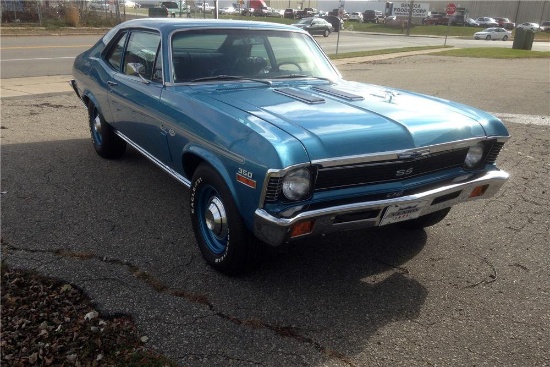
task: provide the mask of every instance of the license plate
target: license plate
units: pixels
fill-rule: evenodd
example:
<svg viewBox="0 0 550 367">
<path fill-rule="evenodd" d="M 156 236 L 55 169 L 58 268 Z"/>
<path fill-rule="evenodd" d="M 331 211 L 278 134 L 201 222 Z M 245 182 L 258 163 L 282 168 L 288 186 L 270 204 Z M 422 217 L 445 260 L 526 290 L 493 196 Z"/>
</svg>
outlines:
<svg viewBox="0 0 550 367">
<path fill-rule="evenodd" d="M 379 225 L 380 226 L 399 222 L 417 218 L 419 215 L 422 208 L 426 206 L 427 201 L 419 201 L 417 202 L 411 202 L 400 204 L 392 205 L 388 207 Z"/>
</svg>

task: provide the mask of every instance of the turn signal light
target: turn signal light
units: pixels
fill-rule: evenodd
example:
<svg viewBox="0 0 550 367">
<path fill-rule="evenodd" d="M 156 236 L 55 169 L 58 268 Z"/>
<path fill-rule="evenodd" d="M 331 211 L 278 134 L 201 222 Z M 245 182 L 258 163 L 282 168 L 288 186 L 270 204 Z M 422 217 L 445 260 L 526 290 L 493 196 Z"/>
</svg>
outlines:
<svg viewBox="0 0 550 367">
<path fill-rule="evenodd" d="M 490 185 L 484 185 L 482 186 L 478 186 L 473 189 L 469 197 L 471 198 L 481 196 L 485 193 L 489 186 Z"/>
<path fill-rule="evenodd" d="M 302 222 L 297 224 L 292 227 L 290 235 L 290 238 L 292 238 L 303 235 L 308 234 L 312 232 L 314 222 L 312 221 L 305 221 L 307 222 Z"/>
</svg>

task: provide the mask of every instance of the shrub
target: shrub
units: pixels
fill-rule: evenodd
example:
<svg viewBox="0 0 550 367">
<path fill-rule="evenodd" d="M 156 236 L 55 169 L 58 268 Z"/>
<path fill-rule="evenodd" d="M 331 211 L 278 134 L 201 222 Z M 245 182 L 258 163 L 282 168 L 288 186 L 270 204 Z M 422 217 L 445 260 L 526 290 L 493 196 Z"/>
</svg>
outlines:
<svg viewBox="0 0 550 367">
<path fill-rule="evenodd" d="M 79 24 L 80 17 L 79 12 L 77 8 L 72 6 L 70 6 L 66 8 L 65 13 L 65 20 L 66 24 L 73 27 L 77 27 Z"/>
</svg>

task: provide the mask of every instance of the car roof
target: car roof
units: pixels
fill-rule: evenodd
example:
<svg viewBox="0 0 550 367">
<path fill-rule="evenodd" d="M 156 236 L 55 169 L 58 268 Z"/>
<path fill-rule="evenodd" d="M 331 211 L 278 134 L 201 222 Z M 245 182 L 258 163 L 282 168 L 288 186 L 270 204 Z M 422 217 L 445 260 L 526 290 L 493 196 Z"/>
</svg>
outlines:
<svg viewBox="0 0 550 367">
<path fill-rule="evenodd" d="M 253 29 L 296 30 L 296 28 L 288 25 L 273 23 L 253 21 L 229 20 L 223 20 L 183 18 L 184 19 L 172 18 L 145 18 L 141 19 L 135 19 L 124 22 L 115 27 L 116 29 L 131 28 L 150 28 L 157 29 L 164 33 L 169 33 L 175 30 L 186 28 L 184 29 L 216 28 L 244 28 Z"/>
</svg>

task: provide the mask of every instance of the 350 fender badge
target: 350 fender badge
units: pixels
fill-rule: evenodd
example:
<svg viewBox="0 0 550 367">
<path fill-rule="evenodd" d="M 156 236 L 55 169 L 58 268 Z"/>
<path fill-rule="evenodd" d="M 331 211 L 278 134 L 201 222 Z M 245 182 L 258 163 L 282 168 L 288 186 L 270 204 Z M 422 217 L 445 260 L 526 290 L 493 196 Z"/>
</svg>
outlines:
<svg viewBox="0 0 550 367">
<path fill-rule="evenodd" d="M 236 178 L 237 182 L 244 184 L 244 185 L 254 189 L 256 188 L 256 181 L 240 173 L 236 173 Z"/>
</svg>

